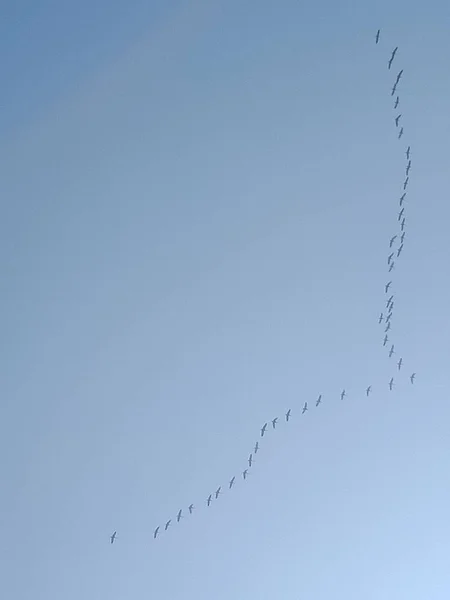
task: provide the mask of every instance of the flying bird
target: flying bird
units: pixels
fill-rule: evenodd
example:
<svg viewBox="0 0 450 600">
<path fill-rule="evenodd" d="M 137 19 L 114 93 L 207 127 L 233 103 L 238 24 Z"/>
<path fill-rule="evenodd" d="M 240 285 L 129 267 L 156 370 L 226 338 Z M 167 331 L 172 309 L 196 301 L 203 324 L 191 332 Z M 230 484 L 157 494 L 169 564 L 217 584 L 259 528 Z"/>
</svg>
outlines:
<svg viewBox="0 0 450 600">
<path fill-rule="evenodd" d="M 394 349 L 394 345 L 392 345 L 390 350 L 389 353 L 389 357 L 390 359 L 395 352 Z"/>
<path fill-rule="evenodd" d="M 413 385 L 416 375 L 416 373 L 414 373 L 410 376 L 410 380 Z"/>
<path fill-rule="evenodd" d="M 401 236 L 400 240 L 402 245 L 403 245 L 405 234 L 407 232 L 402 231 L 404 232 L 401 235 Z"/>
<path fill-rule="evenodd" d="M 259 448 L 259 442 L 256 442 L 254 448 L 254 454 L 256 454 L 258 452 Z"/>
<path fill-rule="evenodd" d="M 380 313 L 380 316 L 378 322 L 380 324 L 382 323 L 384 315 L 382 314 L 384 313 Z"/>
<path fill-rule="evenodd" d="M 398 368 L 399 372 L 400 371 L 402 364 L 403 360 L 404 359 L 400 358 L 397 364 Z"/>
<path fill-rule="evenodd" d="M 372 387 L 373 386 L 368 386 L 366 390 L 366 396 L 368 397 L 371 391 Z"/>
<path fill-rule="evenodd" d="M 394 235 L 390 240 L 389 247 L 392 248 L 392 246 L 394 243 L 397 237 L 397 235 Z"/>
<path fill-rule="evenodd" d="M 392 52 L 391 58 L 390 59 L 388 63 L 388 69 L 390 69 L 393 61 L 398 49 L 398 47 L 396 47 Z"/>
<path fill-rule="evenodd" d="M 404 231 L 406 220 L 404 217 L 401 222 L 401 231 Z"/>
<path fill-rule="evenodd" d="M 392 88 L 391 92 L 391 96 L 394 96 L 395 92 L 396 92 L 397 84 L 396 82 Z"/>
<path fill-rule="evenodd" d="M 400 119 L 402 115 L 400 113 L 395 119 L 395 124 L 397 128 L 398 126 L 399 122 L 399 118 Z"/>
<path fill-rule="evenodd" d="M 395 110 L 398 106 L 399 102 L 399 96 L 397 96 L 395 101 L 394 108 Z"/>
<path fill-rule="evenodd" d="M 221 486 L 219 486 L 215 493 L 215 499 L 217 499 L 221 491 Z"/>
<path fill-rule="evenodd" d="M 110 543 L 113 544 L 116 538 L 117 532 L 115 531 L 110 537 Z"/>
<path fill-rule="evenodd" d="M 380 30 L 379 28 L 376 34 L 375 40 L 376 44 L 378 44 L 380 36 Z"/>
<path fill-rule="evenodd" d="M 248 464 L 250 468 L 252 466 L 253 458 L 252 454 L 250 454 L 248 460 Z"/>
<path fill-rule="evenodd" d="M 392 281 L 389 281 L 385 286 L 385 293 L 388 293 L 391 285 L 392 285 Z"/>
<path fill-rule="evenodd" d="M 343 390 L 342 391 L 340 397 L 342 401 L 346 395 L 346 393 L 345 389 Z"/>
<path fill-rule="evenodd" d="M 395 253 L 391 253 L 388 257 L 387 261 L 389 266 L 389 264 L 390 264 L 393 258 L 394 254 Z"/>
<path fill-rule="evenodd" d="M 403 185 L 403 189 L 405 190 L 409 182 L 409 176 L 407 176 L 405 180 Z"/>
<path fill-rule="evenodd" d="M 409 160 L 407 164 L 406 171 L 406 176 L 410 175 L 409 174 L 409 173 L 411 166 L 411 160 Z"/>
<path fill-rule="evenodd" d="M 188 508 L 190 514 L 192 514 L 194 508 L 195 508 L 193 504 L 190 504 Z"/>
<path fill-rule="evenodd" d="M 182 517 L 182 509 L 180 509 L 177 515 L 177 521 L 178 523 L 181 519 Z"/>
<path fill-rule="evenodd" d="M 265 423 L 263 427 L 261 429 L 261 437 L 263 437 L 266 431 L 267 425 L 269 424 Z"/>
<path fill-rule="evenodd" d="M 272 426 L 274 430 L 276 427 L 277 421 L 278 421 L 278 417 L 274 418 L 272 421 Z"/>
<path fill-rule="evenodd" d="M 400 207 L 401 207 L 404 201 L 406 196 L 406 191 L 400 198 Z"/>
<path fill-rule="evenodd" d="M 406 157 L 408 161 L 410 157 L 410 147 L 409 145 L 406 151 Z"/>
<path fill-rule="evenodd" d="M 207 499 L 207 506 L 209 507 L 212 501 L 212 494 L 210 494 Z"/>
<path fill-rule="evenodd" d="M 302 410 L 302 414 L 303 414 L 308 410 L 307 406 L 307 402 L 305 402 L 305 403 Z"/>
<path fill-rule="evenodd" d="M 391 323 L 389 320 L 386 326 L 384 331 L 385 331 L 386 334 L 391 328 Z"/>
<path fill-rule="evenodd" d="M 387 308 L 389 308 L 389 306 L 392 302 L 394 298 L 394 295 L 391 295 L 387 301 Z"/>
<path fill-rule="evenodd" d="M 404 212 L 404 207 L 399 211 L 398 216 L 398 221 L 400 222 L 403 216 Z"/>
<path fill-rule="evenodd" d="M 165 525 L 165 530 L 166 532 L 169 527 L 171 523 L 171 519 L 167 521 Z"/>
<path fill-rule="evenodd" d="M 398 249 L 397 252 L 397 257 L 399 257 L 401 253 L 403 248 L 403 244 L 401 244 Z"/>
<path fill-rule="evenodd" d="M 390 392 L 391 391 L 392 391 L 394 384 L 394 378 L 392 377 L 389 383 Z"/>
<path fill-rule="evenodd" d="M 398 138 L 399 140 L 402 136 L 404 131 L 403 127 L 401 127 L 398 135 Z"/>
<path fill-rule="evenodd" d="M 390 266 L 388 272 L 390 272 L 394 269 L 395 265 L 395 262 L 393 261 Z"/>
<path fill-rule="evenodd" d="M 243 476 L 244 481 L 248 475 L 248 469 L 245 469 L 242 474 Z"/>
<path fill-rule="evenodd" d="M 235 482 L 235 476 L 233 476 L 229 483 L 229 488 L 230 490 L 233 486 Z"/>
<path fill-rule="evenodd" d="M 403 73 L 403 69 L 402 68 L 398 74 L 397 75 L 396 82 L 398 85 L 398 81 L 399 82 L 401 78 Z"/>
<path fill-rule="evenodd" d="M 317 399 L 316 402 L 316 407 L 319 406 L 320 402 L 321 404 L 322 394 L 320 394 Z"/>
<path fill-rule="evenodd" d="M 383 341 L 383 346 L 387 346 L 386 345 L 388 341 L 388 335 L 386 334 Z"/>
<path fill-rule="evenodd" d="M 160 526 L 158 526 L 154 531 L 153 537 L 154 537 L 155 540 L 159 532 Z"/>
<path fill-rule="evenodd" d="M 291 414 L 291 409 L 289 409 L 286 413 L 285 415 L 286 421 L 287 422 L 289 421 Z"/>
<path fill-rule="evenodd" d="M 392 316 L 392 310 L 391 313 L 390 311 L 388 315 L 387 315 L 385 320 L 387 324 L 389 322 Z"/>
</svg>

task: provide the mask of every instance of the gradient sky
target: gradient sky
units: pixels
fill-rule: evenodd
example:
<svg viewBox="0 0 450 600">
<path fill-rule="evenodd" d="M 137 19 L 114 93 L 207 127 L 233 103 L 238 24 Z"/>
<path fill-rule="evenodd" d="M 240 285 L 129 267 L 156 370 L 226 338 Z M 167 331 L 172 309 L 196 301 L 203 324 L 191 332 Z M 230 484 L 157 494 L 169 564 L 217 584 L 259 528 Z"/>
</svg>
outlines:
<svg viewBox="0 0 450 600">
<path fill-rule="evenodd" d="M 2 591 L 8 600 L 155 599 L 161 600 L 300 599 L 329 600 L 448 600 L 450 411 L 448 399 L 450 348 L 449 224 L 450 42 L 450 3 L 326 1 L 309 6 L 297 0 L 75 1 L 1 2 L 0 217 L 1 270 L 2 486 L 0 498 Z M 406 246 L 393 276 L 396 305 L 391 336 L 405 365 L 400 377 L 385 353 L 377 318 L 384 305 L 388 240 L 395 233 L 407 143 L 411 145 L 413 163 L 408 197 Z M 385 68 L 392 48 L 399 45 L 395 66 L 405 70 L 399 89 L 405 137 L 397 141 L 390 92 L 393 75 Z M 263 422 L 279 416 L 279 427 L 267 435 L 246 483 L 239 478 Z M 193 502 L 196 513 L 153 541 L 153 529 Z M 205 497 L 236 474 L 239 483 L 206 509 Z M 299 415 L 304 400 L 312 404 L 306 416 Z M 379 45 L 373 43 L 377 27 L 383 28 Z M 387 382 L 395 374 L 396 390 L 389 392 Z M 282 421 L 286 409 L 292 408 L 291 423 Z M 322 392 L 323 404 L 316 410 L 313 400 Z M 414 387 L 407 380 L 412 370 L 418 373 Z M 371 383 L 374 393 L 368 400 L 363 391 Z M 344 386 L 349 397 L 338 399 Z"/>
</svg>

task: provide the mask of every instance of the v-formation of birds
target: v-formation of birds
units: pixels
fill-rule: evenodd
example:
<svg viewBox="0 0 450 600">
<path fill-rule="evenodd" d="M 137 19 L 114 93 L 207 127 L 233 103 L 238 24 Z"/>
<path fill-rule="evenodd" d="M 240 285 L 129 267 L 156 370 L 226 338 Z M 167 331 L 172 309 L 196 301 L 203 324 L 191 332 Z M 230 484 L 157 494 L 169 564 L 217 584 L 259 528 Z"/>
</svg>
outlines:
<svg viewBox="0 0 450 600">
<path fill-rule="evenodd" d="M 406 160 L 405 175 L 402 192 L 399 198 L 399 210 L 397 216 L 397 222 L 400 228 L 389 240 L 389 253 L 387 257 L 388 274 L 394 270 L 396 262 L 403 250 L 406 231 L 405 204 L 409 182 L 409 175 L 411 168 L 411 148 L 408 144 L 405 151 Z M 270 421 L 264 423 L 260 429 L 258 439 L 254 444 L 253 448 L 247 459 L 246 467 L 239 474 L 233 475 L 224 488 L 220 486 L 206 497 L 203 502 L 207 508 L 222 495 L 224 489 L 232 490 L 239 479 L 243 482 L 247 479 L 259 452 L 261 439 L 271 430 L 276 430 L 280 417 L 275 417 Z M 383 328 L 382 346 L 387 349 L 388 356 L 391 360 L 397 353 L 395 346 L 390 339 L 394 306 L 393 280 L 389 278 L 384 287 L 384 293 L 388 295 L 384 309 L 379 315 L 378 322 Z M 155 540 L 162 531 L 167 531 L 174 522 L 179 523 L 185 515 L 191 515 L 197 507 L 192 503 L 185 509 L 180 509 L 176 515 L 154 529 L 153 536 Z M 403 137 L 404 128 L 400 123 L 403 113 L 398 113 L 393 120 L 398 133 L 399 140 Z M 403 74 L 403 68 L 398 73 L 391 91 L 391 96 L 394 96 Z M 387 64 L 389 71 L 392 67 L 398 50 L 398 45 L 392 51 Z M 396 372 L 400 372 L 403 365 L 403 359 L 400 355 L 395 362 Z M 285 414 L 283 420 L 288 424 L 294 414 L 290 407 Z M 387 383 L 387 386 L 391 392 L 395 386 L 395 379 L 393 375 Z M 309 402 L 305 401 L 301 409 L 301 415 L 305 415 L 309 409 Z M 317 408 L 322 402 L 322 394 L 319 394 L 313 404 Z M 382 30 L 378 30 L 375 37 L 375 44 L 379 44 Z M 393 106 L 396 111 L 400 103 L 400 98 L 397 94 Z M 365 391 L 365 396 L 369 397 L 372 392 L 372 385 L 368 385 Z M 344 389 L 339 393 L 340 400 L 344 400 L 348 394 Z M 411 384 L 415 382 L 416 372 L 408 376 Z M 117 534 L 116 530 L 110 537 L 111 545 L 115 541 Z"/>
</svg>

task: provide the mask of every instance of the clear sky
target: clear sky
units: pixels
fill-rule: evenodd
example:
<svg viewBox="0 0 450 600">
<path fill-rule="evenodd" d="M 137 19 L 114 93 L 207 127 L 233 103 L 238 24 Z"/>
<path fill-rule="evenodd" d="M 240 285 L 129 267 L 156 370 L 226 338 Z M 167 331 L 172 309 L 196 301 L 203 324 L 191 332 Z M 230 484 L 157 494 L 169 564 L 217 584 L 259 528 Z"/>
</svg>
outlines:
<svg viewBox="0 0 450 600">
<path fill-rule="evenodd" d="M 1 589 L 7 600 L 155 599 L 162 600 L 296 599 L 335 600 L 448 600 L 450 409 L 448 400 L 450 213 L 448 193 L 450 113 L 448 2 L 301 2 L 297 0 L 59 1 L 4 0 L 1 4 L 0 198 L 1 322 Z M 409 143 L 412 161 L 404 250 L 392 274 L 395 305 L 390 334 L 397 353 L 389 360 L 377 316 L 384 307 L 389 239 L 398 229 L 397 215 Z M 263 423 L 278 416 L 279 424 L 265 436 L 246 482 L 240 477 Z M 397 140 L 390 88 L 399 68 L 404 68 L 399 90 L 404 138 Z M 154 541 L 153 530 L 193 502 L 197 509 Z M 207 509 L 205 499 L 221 484 L 225 492 Z M 386 66 L 393 47 L 400 46 L 391 73 Z M 225 488 L 234 474 L 238 481 L 231 493 Z M 399 374 L 394 363 L 401 356 L 405 365 Z M 373 42 L 377 27 L 382 28 L 379 46 Z M 415 385 L 407 379 L 416 370 Z"/>
</svg>

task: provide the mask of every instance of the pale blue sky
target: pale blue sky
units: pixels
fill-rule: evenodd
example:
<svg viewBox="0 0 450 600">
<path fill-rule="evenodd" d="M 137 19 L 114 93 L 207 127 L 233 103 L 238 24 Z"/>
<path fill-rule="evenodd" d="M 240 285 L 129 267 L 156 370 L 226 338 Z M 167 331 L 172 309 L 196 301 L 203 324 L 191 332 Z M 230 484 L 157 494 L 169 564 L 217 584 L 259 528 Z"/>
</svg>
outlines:
<svg viewBox="0 0 450 600">
<path fill-rule="evenodd" d="M 447 396 L 450 333 L 448 267 L 450 256 L 448 185 L 449 174 L 450 86 L 448 74 L 450 5 L 446 2 L 321 2 L 312 7 L 293 0 L 186 0 L 182 2 L 29 1 L 1 2 L 0 36 L 1 64 L 0 136 L 2 389 L 1 581 L 8 600 L 59 600 L 145 598 L 164 600 L 246 599 L 385 600 L 448 599 L 450 410 Z M 396 219 L 407 145 L 411 143 L 413 164 L 408 197 L 406 246 L 393 276 L 396 305 L 391 334 L 406 369 L 399 378 L 381 345 L 383 334 L 376 321 L 385 299 L 387 243 L 398 227 Z M 279 415 L 279 427 L 264 439 L 248 480 L 206 508 L 206 496 L 243 470 L 262 423 Z M 397 69 L 390 74 L 385 64 L 397 44 L 396 68 L 405 68 L 399 89 L 405 141 L 397 141 L 389 90 Z M 154 541 L 153 529 L 193 502 L 197 511 Z M 387 383 L 394 372 L 397 386 L 390 394 Z M 373 43 L 377 27 L 383 28 L 379 47 Z M 307 415 L 299 416 L 303 401 L 311 403 Z M 418 373 L 414 387 L 406 379 L 413 370 Z M 292 408 L 291 423 L 282 421 L 286 409 Z M 313 407 L 317 393 L 323 393 L 323 405 Z M 371 383 L 374 394 L 367 400 L 363 391 Z M 113 547 L 108 540 L 114 529 L 119 534 Z M 338 398 L 343 386 L 349 394 L 343 403 Z"/>
</svg>

